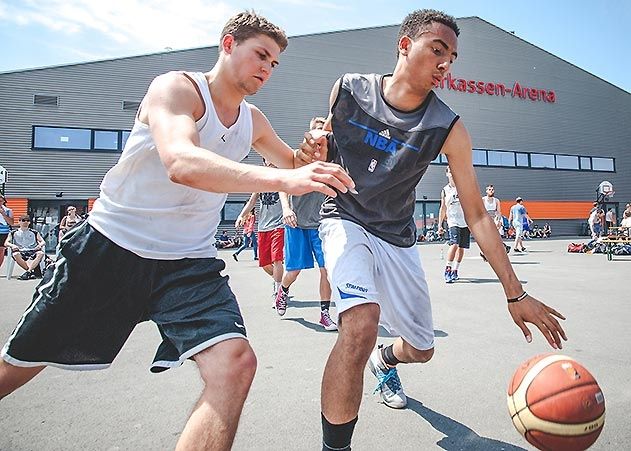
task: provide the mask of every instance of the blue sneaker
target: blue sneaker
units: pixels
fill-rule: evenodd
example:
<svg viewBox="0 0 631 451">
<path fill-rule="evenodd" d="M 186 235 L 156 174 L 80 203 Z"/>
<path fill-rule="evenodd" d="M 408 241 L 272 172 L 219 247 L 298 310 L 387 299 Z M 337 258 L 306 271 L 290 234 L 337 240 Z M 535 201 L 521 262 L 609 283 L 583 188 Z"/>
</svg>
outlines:
<svg viewBox="0 0 631 451">
<path fill-rule="evenodd" d="M 381 351 L 383 344 L 372 352 L 368 362 L 368 366 L 371 371 L 379 381 L 374 393 L 380 391 L 383 402 L 388 406 L 392 408 L 399 409 L 405 408 L 407 404 L 407 398 L 403 390 L 401 382 L 396 368 L 387 368 L 381 359 Z"/>
<path fill-rule="evenodd" d="M 450 275 L 451 281 L 452 282 L 453 282 L 459 279 L 458 272 L 457 270 L 453 270 Z"/>
<path fill-rule="evenodd" d="M 452 283 L 453 281 L 451 277 L 451 270 L 448 266 L 445 270 L 444 274 L 444 278 L 446 283 Z"/>
</svg>

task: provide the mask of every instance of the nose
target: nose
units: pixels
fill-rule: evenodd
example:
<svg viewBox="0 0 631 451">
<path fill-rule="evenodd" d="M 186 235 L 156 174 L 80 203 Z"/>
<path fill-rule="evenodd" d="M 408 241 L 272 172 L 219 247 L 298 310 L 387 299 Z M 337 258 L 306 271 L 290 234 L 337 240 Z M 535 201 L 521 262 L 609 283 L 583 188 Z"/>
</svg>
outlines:
<svg viewBox="0 0 631 451">
<path fill-rule="evenodd" d="M 451 64 L 449 60 L 450 59 L 447 59 L 440 62 L 437 67 L 443 74 L 449 71 L 450 65 Z"/>
</svg>

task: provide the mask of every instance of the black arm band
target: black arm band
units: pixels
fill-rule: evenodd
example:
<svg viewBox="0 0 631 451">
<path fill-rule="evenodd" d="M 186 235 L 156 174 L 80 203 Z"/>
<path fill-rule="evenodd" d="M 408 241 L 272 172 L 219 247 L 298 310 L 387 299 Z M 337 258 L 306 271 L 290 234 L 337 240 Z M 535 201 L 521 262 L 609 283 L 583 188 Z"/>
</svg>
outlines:
<svg viewBox="0 0 631 451">
<path fill-rule="evenodd" d="M 510 303 L 518 302 L 522 300 L 528 296 L 528 294 L 524 291 L 522 294 L 517 297 L 513 298 L 507 298 L 507 302 Z"/>
</svg>

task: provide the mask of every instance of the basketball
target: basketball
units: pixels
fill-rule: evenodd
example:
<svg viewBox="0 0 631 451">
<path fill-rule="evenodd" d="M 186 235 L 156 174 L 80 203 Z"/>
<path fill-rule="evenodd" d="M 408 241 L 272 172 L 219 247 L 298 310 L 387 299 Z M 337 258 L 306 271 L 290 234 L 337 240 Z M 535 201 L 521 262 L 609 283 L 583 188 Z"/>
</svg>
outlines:
<svg viewBox="0 0 631 451">
<path fill-rule="evenodd" d="M 585 450 L 595 442 L 603 428 L 605 416 L 605 405 L 603 393 L 594 377 L 580 364 L 570 357 L 554 354 L 545 354 L 533 357 L 521 364 L 514 374 L 508 388 L 508 408 L 515 428 L 530 444 L 542 450 L 574 451 Z"/>
</svg>

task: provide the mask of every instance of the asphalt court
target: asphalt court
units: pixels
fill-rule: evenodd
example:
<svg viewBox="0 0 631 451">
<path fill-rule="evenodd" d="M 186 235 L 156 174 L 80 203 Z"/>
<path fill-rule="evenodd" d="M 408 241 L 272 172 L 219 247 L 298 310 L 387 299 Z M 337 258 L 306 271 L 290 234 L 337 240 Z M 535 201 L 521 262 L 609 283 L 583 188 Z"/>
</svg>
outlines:
<svg viewBox="0 0 631 451">
<path fill-rule="evenodd" d="M 408 409 L 398 411 L 387 408 L 373 392 L 376 382 L 368 369 L 365 373 L 364 395 L 353 442 L 353 450 L 508 450 L 533 449 L 513 428 L 506 405 L 506 387 L 519 363 L 539 353 L 554 352 L 533 327 L 534 343 L 528 344 L 509 316 L 501 287 L 489 266 L 480 259 L 474 243 L 460 269 L 461 281 L 449 286 L 442 279 L 444 264 L 439 243 L 417 246 L 423 260 L 433 301 L 436 354 L 427 365 L 401 365 L 399 371 L 409 402 Z M 139 324 L 110 369 L 83 373 L 48 368 L 33 381 L 0 402 L 0 450 L 172 450 L 201 388 L 193 362 L 160 374 L 151 374 L 148 369 L 160 339 L 154 324 Z M 320 450 L 320 381 L 325 362 L 337 332 L 326 332 L 318 325 L 319 305 L 317 298 L 318 270 L 304 271 L 292 288 L 293 299 L 282 320 L 271 307 L 272 280 L 251 260 L 251 251 L 244 251 L 236 263 L 227 251 L 220 251 L 244 315 L 250 340 L 258 358 L 258 371 L 245 406 L 234 446 L 235 450 Z M 528 253 L 509 256 L 526 290 L 568 316 L 564 324 L 569 340 L 559 352 L 575 358 L 595 375 L 605 395 L 607 414 L 604 430 L 592 450 L 630 449 L 631 437 L 628 420 L 631 403 L 631 333 L 630 256 L 609 262 L 604 255 L 567 254 L 566 245 L 577 238 L 527 241 Z M 4 343 L 29 302 L 36 281 L 8 280 L 0 278 L 0 341 Z M 382 331 L 378 343 L 390 343 L 393 339 Z"/>
</svg>

